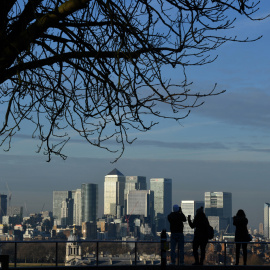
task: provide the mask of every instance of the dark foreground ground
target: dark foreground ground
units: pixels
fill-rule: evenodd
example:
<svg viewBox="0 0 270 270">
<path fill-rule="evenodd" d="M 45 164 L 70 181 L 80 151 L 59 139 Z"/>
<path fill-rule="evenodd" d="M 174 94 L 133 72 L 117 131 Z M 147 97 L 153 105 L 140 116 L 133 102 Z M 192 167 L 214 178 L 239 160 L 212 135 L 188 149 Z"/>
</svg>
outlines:
<svg viewBox="0 0 270 270">
<path fill-rule="evenodd" d="M 22 270 L 46 270 L 44 269 L 53 270 L 87 270 L 85 269 L 94 270 L 94 269 L 101 270 L 183 270 L 237 270 L 270 270 L 270 266 L 236 266 L 194 266 L 190 265 L 178 266 L 174 266 L 168 265 L 165 269 L 160 266 L 153 265 L 149 265 L 131 266 L 132 265 L 124 266 L 115 266 L 111 265 L 113 266 L 82 266 L 60 267 L 62 266 L 56 267 L 35 267 L 27 268 L 23 267 L 15 268 L 9 268 L 15 270 L 15 269 Z"/>
</svg>

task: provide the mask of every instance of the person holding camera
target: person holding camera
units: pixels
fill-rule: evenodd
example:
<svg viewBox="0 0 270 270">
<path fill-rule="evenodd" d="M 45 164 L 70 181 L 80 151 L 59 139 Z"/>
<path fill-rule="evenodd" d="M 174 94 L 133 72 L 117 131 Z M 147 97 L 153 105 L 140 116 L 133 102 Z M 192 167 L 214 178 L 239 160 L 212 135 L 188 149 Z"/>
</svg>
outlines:
<svg viewBox="0 0 270 270">
<path fill-rule="evenodd" d="M 203 264 L 205 257 L 206 246 L 208 242 L 208 232 L 209 222 L 203 210 L 203 207 L 199 207 L 201 208 L 197 209 L 196 214 L 193 221 L 191 221 L 191 217 L 189 214 L 188 218 L 188 222 L 191 228 L 195 228 L 194 234 L 193 245 L 193 254 L 195 259 L 195 263 L 192 265 L 203 265 Z M 199 260 L 199 255 L 198 250 L 200 247 L 201 255 Z"/>
<path fill-rule="evenodd" d="M 168 221 L 170 222 L 171 240 L 171 264 L 175 266 L 176 258 L 176 254 L 175 249 L 176 251 L 176 245 L 178 245 L 179 252 L 180 254 L 179 262 L 182 266 L 184 263 L 184 243 L 183 226 L 184 228 L 183 222 L 187 221 L 185 216 L 182 212 L 181 207 L 180 208 L 177 204 L 173 206 L 173 212 L 171 212 L 168 216 Z"/>
</svg>

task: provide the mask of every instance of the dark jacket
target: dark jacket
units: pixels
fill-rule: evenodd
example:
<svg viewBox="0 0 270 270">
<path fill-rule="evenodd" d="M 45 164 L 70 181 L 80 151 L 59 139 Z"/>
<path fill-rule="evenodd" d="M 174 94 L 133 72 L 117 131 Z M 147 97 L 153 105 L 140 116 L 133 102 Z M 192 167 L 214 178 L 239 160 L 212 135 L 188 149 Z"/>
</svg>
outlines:
<svg viewBox="0 0 270 270">
<path fill-rule="evenodd" d="M 185 215 L 181 212 L 171 212 L 168 216 L 168 220 L 170 223 L 170 229 L 171 233 L 183 233 L 183 222 L 187 221 Z"/>
<path fill-rule="evenodd" d="M 192 241 L 203 242 L 208 242 L 208 232 L 209 222 L 206 216 L 203 212 L 200 212 L 196 214 L 193 221 L 192 222 L 189 218 L 188 221 L 188 222 L 191 228 L 195 228 L 194 235 L 194 240 Z"/>
<path fill-rule="evenodd" d="M 233 219 L 233 225 L 236 226 L 235 235 L 235 242 L 246 242 L 250 241 L 247 227 L 248 221 L 249 220 L 245 217 L 239 216 L 234 216 Z"/>
</svg>

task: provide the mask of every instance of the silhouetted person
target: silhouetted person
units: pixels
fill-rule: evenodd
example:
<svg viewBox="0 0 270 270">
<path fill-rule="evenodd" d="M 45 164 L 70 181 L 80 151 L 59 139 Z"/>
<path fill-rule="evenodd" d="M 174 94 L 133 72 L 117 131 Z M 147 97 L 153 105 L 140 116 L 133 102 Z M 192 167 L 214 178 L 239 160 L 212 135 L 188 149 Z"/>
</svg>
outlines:
<svg viewBox="0 0 270 270">
<path fill-rule="evenodd" d="M 174 205 L 173 208 L 173 212 L 171 212 L 168 216 L 168 221 L 170 222 L 171 240 L 171 264 L 175 265 L 176 257 L 176 252 L 175 254 L 176 245 L 178 245 L 180 256 L 179 260 L 180 264 L 184 264 L 184 241 L 183 228 L 183 224 L 186 220 L 186 218 L 181 209 L 178 205 Z"/>
<path fill-rule="evenodd" d="M 188 222 L 191 228 L 195 228 L 194 234 L 193 245 L 193 254 L 195 259 L 195 263 L 192 265 L 203 265 L 203 264 L 205 257 L 205 252 L 206 246 L 208 242 L 208 232 L 209 222 L 206 216 L 203 211 L 203 207 L 199 207 L 201 208 L 197 209 L 196 214 L 193 221 L 191 221 L 191 217 L 189 214 L 188 218 Z M 198 249 L 200 248 L 201 257 L 199 258 Z"/>
<path fill-rule="evenodd" d="M 242 245 L 243 255 L 243 259 L 244 265 L 246 265 L 247 259 L 247 243 L 239 243 L 242 242 L 248 242 L 250 241 L 247 227 L 248 221 L 248 220 L 246 217 L 245 212 L 241 209 L 237 212 L 236 216 L 233 217 L 233 225 L 236 226 L 235 234 L 236 250 L 236 261 L 235 265 L 238 265 L 239 263 L 240 249 Z"/>
</svg>

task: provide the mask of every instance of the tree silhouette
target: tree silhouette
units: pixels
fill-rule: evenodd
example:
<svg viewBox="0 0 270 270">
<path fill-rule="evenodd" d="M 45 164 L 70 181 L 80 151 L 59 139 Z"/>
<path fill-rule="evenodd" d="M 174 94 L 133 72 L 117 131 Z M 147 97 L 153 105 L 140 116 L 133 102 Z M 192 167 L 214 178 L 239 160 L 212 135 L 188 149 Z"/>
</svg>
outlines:
<svg viewBox="0 0 270 270">
<path fill-rule="evenodd" d="M 148 131 L 157 123 L 159 118 L 173 119 L 177 121 L 188 116 L 190 109 L 203 104 L 203 98 L 221 93 L 214 90 L 215 86 L 206 93 L 194 92 L 190 91 L 190 83 L 186 76 L 186 67 L 194 65 L 204 65 L 215 60 L 211 53 L 227 41 L 250 41 L 249 39 L 241 40 L 233 36 L 227 36 L 227 31 L 233 27 L 237 16 L 243 16 L 255 21 L 253 15 L 258 10 L 259 2 L 244 0 L 173 0 L 159 1 L 135 0 L 131 1 L 119 0 L 2 0 L 0 14 L 0 98 L 2 114 L 0 130 L 1 142 L 5 150 L 10 150 L 12 138 L 20 131 L 22 123 L 29 121 L 33 124 L 33 137 L 40 140 L 38 151 L 43 151 L 50 161 L 52 154 L 67 158 L 61 151 L 70 138 L 70 132 L 79 135 L 92 145 L 103 148 L 113 152 L 120 150 L 116 160 L 122 155 L 126 143 L 132 143 L 135 138 L 129 139 L 130 130 Z M 171 69 L 176 69 L 179 74 L 179 80 L 175 83 L 167 76 Z M 119 145 L 118 150 L 109 146 L 107 140 L 113 140 Z"/>
</svg>

